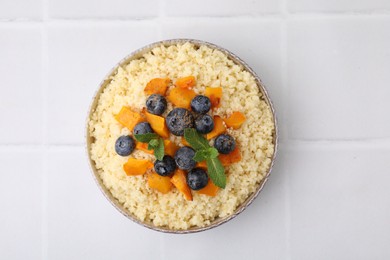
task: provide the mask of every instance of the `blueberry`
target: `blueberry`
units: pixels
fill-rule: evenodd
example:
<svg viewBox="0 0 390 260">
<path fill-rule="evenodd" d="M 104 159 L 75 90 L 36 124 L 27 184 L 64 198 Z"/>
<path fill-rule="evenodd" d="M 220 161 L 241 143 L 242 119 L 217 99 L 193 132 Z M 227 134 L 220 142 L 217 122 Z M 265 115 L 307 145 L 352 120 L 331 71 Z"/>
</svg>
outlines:
<svg viewBox="0 0 390 260">
<path fill-rule="evenodd" d="M 214 128 L 214 122 L 211 116 L 207 114 L 203 115 L 201 115 L 196 118 L 195 121 L 195 128 L 199 133 L 204 134 L 210 133 Z"/>
<path fill-rule="evenodd" d="M 187 128 L 193 128 L 194 124 L 194 118 L 192 114 L 189 110 L 182 108 L 176 108 L 171 111 L 168 114 L 166 118 L 166 123 L 168 128 L 171 133 L 177 136 L 183 136 L 184 134 L 184 129 Z"/>
<path fill-rule="evenodd" d="M 227 134 L 222 134 L 218 136 L 217 136 L 214 142 L 214 146 L 218 151 L 219 152 L 223 154 L 228 154 L 234 150 L 236 145 L 235 141 L 233 137 Z"/>
<path fill-rule="evenodd" d="M 193 158 L 195 154 L 195 152 L 192 148 L 185 146 L 177 150 L 174 157 L 175 157 L 175 160 L 177 167 L 183 170 L 190 170 L 195 167 L 196 163 L 196 162 Z"/>
<path fill-rule="evenodd" d="M 154 169 L 156 172 L 158 174 L 162 176 L 167 176 L 171 174 L 175 171 L 176 167 L 175 161 L 171 156 L 167 155 L 165 155 L 162 160 L 163 161 L 157 160 L 155 161 L 154 165 Z"/>
<path fill-rule="evenodd" d="M 205 170 L 204 170 L 200 168 L 193 168 L 187 175 L 187 183 L 189 187 L 193 190 L 199 190 L 205 187 L 208 183 L 208 176 Z"/>
<path fill-rule="evenodd" d="M 117 140 L 115 144 L 115 150 L 118 155 L 123 156 L 127 156 L 131 154 L 135 148 L 135 142 L 133 138 L 131 136 L 127 135 L 128 136 L 120 136 Z"/>
<path fill-rule="evenodd" d="M 147 122 L 143 122 L 139 123 L 134 127 L 133 132 L 134 136 L 136 134 L 142 134 L 153 133 L 153 129 L 152 129 L 150 124 Z"/>
<path fill-rule="evenodd" d="M 163 114 L 167 107 L 167 102 L 165 98 L 161 95 L 159 94 L 152 94 L 151 97 L 150 95 L 146 101 L 147 112 L 157 115 L 159 115 Z"/>
<path fill-rule="evenodd" d="M 207 113 L 210 109 L 211 105 L 210 99 L 207 97 L 202 95 L 198 95 L 194 97 L 191 102 L 191 110 L 197 113 L 203 114 Z"/>
</svg>

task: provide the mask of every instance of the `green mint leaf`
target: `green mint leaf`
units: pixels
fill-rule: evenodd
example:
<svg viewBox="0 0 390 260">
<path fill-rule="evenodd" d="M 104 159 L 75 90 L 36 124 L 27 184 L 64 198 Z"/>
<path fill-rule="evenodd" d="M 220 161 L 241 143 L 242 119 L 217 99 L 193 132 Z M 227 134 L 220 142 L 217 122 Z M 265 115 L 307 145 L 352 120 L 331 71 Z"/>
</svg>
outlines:
<svg viewBox="0 0 390 260">
<path fill-rule="evenodd" d="M 224 168 L 219 159 L 218 158 L 214 158 L 212 159 L 208 159 L 206 160 L 208 172 L 211 180 L 212 180 L 215 185 L 221 188 L 225 188 L 226 186 L 226 176 L 224 172 Z"/>
<path fill-rule="evenodd" d="M 157 139 L 153 139 L 149 141 L 148 146 L 148 150 L 151 150 L 155 148 L 159 145 L 159 140 Z"/>
<path fill-rule="evenodd" d="M 148 133 L 146 134 L 135 134 L 134 137 L 137 141 L 144 143 L 148 143 L 153 139 L 157 139 L 158 137 L 158 135 L 154 133 Z"/>
<path fill-rule="evenodd" d="M 206 149 L 210 147 L 210 146 L 206 138 L 205 138 L 200 134 L 193 128 L 186 128 L 184 131 L 184 137 L 186 141 L 190 144 L 193 149 L 198 150 Z"/>
<path fill-rule="evenodd" d="M 158 142 L 157 146 L 154 149 L 154 154 L 156 158 L 156 159 L 161 161 L 163 159 L 164 155 L 164 143 L 163 139 L 160 138 L 157 140 Z"/>
<path fill-rule="evenodd" d="M 200 162 L 209 159 L 213 159 L 217 157 L 218 156 L 218 152 L 215 148 L 211 147 L 205 149 L 199 150 L 196 152 L 194 157 L 193 158 L 196 162 Z"/>
<path fill-rule="evenodd" d="M 207 149 L 208 157 L 208 158 L 212 159 L 217 158 L 219 154 L 216 148 L 212 147 L 211 147 Z"/>
<path fill-rule="evenodd" d="M 205 160 L 208 159 L 207 152 L 207 150 L 200 150 L 196 152 L 193 158 L 193 160 L 197 161 L 195 162 L 200 162 Z"/>
</svg>

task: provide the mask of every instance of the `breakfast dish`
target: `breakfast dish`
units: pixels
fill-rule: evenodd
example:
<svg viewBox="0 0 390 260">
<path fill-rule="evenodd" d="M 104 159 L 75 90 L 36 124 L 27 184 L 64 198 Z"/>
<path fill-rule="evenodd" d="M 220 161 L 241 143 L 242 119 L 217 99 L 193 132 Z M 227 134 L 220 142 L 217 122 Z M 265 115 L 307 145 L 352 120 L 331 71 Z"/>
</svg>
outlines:
<svg viewBox="0 0 390 260">
<path fill-rule="evenodd" d="M 198 46 L 188 42 L 165 46 L 161 44 L 143 55 L 118 68 L 98 98 L 97 103 L 89 118 L 88 129 L 91 140 L 89 154 L 103 184 L 120 204 L 140 221 L 175 230 L 184 230 L 194 227 L 205 227 L 216 219 L 232 215 L 235 211 L 258 187 L 269 171 L 274 154 L 275 144 L 275 126 L 272 110 L 259 88 L 253 75 L 235 63 L 222 52 L 204 45 Z"/>
</svg>

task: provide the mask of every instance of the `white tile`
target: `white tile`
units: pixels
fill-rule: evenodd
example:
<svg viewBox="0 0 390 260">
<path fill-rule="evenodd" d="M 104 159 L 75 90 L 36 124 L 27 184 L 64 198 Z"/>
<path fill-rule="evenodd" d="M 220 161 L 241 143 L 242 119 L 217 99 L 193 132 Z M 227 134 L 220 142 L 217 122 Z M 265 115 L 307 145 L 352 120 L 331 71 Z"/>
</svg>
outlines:
<svg viewBox="0 0 390 260">
<path fill-rule="evenodd" d="M 50 26 L 49 31 L 49 71 L 48 118 L 49 122 L 48 137 L 50 143 L 82 143 L 84 138 L 84 129 L 87 112 L 93 96 L 99 84 L 115 64 L 131 52 L 145 45 L 158 40 L 158 26 L 153 23 L 136 22 L 130 25 L 108 25 L 102 24 L 98 25 Z"/>
<path fill-rule="evenodd" d="M 43 11 L 42 0 L 27 0 L 29 1 L 21 0 L 0 0 L 0 19 L 24 19 L 28 18 L 33 19 L 41 19 Z"/>
<path fill-rule="evenodd" d="M 16 28 L 11 26 L 8 28 L 4 26 L 0 28 L 0 33 L 1 37 L 0 44 L 0 62 L 1 80 L 0 89 L 1 93 L 0 98 L 0 120 L 1 124 L 0 131 L 0 143 L 14 144 L 15 143 L 39 143 L 42 139 L 42 121 L 43 117 L 42 104 L 42 90 L 41 83 L 42 73 L 41 50 L 41 37 L 39 29 L 29 28 Z"/>
<path fill-rule="evenodd" d="M 303 12 L 307 11 L 326 12 L 339 12 L 362 11 L 362 12 L 369 11 L 382 11 L 390 9 L 390 2 L 387 0 L 358 0 L 360 1 L 352 0 L 318 0 L 314 1 L 310 0 L 288 0 L 288 9 L 293 12 Z"/>
<path fill-rule="evenodd" d="M 81 1 L 75 0 L 69 0 L 65 1 L 61 0 L 51 0 L 49 3 L 49 16 L 53 18 L 115 18 L 119 19 L 128 18 L 143 18 L 157 16 L 159 11 L 159 1 L 157 0 L 138 1 L 118 0 L 98 0 L 100 1 L 88 0 Z"/>
<path fill-rule="evenodd" d="M 285 160 L 284 152 L 281 152 L 278 162 L 264 188 L 256 199 L 245 211 L 229 222 L 218 227 L 204 232 L 182 236 L 172 235 L 164 235 L 164 259 L 181 259 L 184 255 L 186 260 L 200 259 L 287 259 L 287 242 L 286 215 L 286 193 L 285 186 L 286 172 L 283 168 L 283 163 Z"/>
<path fill-rule="evenodd" d="M 246 15 L 250 14 L 251 15 L 269 13 L 274 13 L 279 12 L 281 4 L 280 0 L 271 1 L 267 0 L 259 0 L 255 1 L 251 0 L 243 0 L 239 1 L 231 0 L 216 0 L 212 1 L 202 0 L 189 4 L 179 0 L 166 0 L 165 7 L 164 9 L 166 14 L 174 16 L 225 16 Z"/>
<path fill-rule="evenodd" d="M 130 255 L 132 259 L 159 259 L 160 234 L 140 226 L 121 215 L 106 199 L 96 185 L 88 167 L 84 149 L 80 148 L 73 148 L 67 151 L 50 151 L 48 158 L 48 179 L 48 259 L 127 259 Z"/>
<path fill-rule="evenodd" d="M 322 20 L 311 20 L 305 19 L 293 21 L 288 25 L 288 60 L 287 65 L 288 77 L 287 81 L 290 89 L 289 106 L 289 137 L 296 139 L 345 139 L 368 138 L 381 138 L 390 136 L 389 103 L 390 90 L 389 86 L 390 78 L 390 18 L 335 18 Z"/>
<path fill-rule="evenodd" d="M 207 41 L 218 45 L 229 50 L 237 55 L 252 67 L 262 80 L 270 94 L 270 97 L 274 103 L 276 112 L 280 123 L 282 133 L 287 132 L 285 128 L 287 126 L 282 116 L 282 112 L 286 103 L 283 99 L 284 94 L 282 85 L 281 58 L 281 30 L 279 21 L 254 21 L 250 19 L 246 20 L 233 21 L 229 19 L 211 19 L 205 18 L 201 20 L 186 20 L 167 22 L 163 23 L 163 38 L 192 38 Z"/>
<path fill-rule="evenodd" d="M 41 216 L 42 208 L 42 166 L 43 160 L 39 152 L 31 151 L 21 151 L 0 150 L 0 162 L 1 168 L 0 175 L 2 180 L 0 186 L 0 203 L 1 207 L 0 222 L 0 245 L 0 259 L 40 259 L 42 250 Z"/>
<path fill-rule="evenodd" d="M 390 238 L 390 192 L 389 188 L 390 178 L 389 172 L 390 166 L 390 150 L 373 149 L 369 150 L 350 148 L 323 148 L 317 149 L 303 149 L 293 150 L 288 153 L 286 164 L 289 170 L 291 185 L 291 192 L 289 196 L 291 201 L 291 243 L 292 259 L 390 259 L 390 249 L 388 245 Z"/>
</svg>

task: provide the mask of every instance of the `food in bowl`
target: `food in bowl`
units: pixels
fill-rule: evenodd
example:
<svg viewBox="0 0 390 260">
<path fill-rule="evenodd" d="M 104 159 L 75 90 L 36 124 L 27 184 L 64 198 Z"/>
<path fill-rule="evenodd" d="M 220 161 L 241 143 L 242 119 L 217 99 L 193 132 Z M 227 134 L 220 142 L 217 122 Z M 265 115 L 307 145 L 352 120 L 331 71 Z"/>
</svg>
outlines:
<svg viewBox="0 0 390 260">
<path fill-rule="evenodd" d="M 103 184 L 125 209 L 142 222 L 151 223 L 156 227 L 163 227 L 172 230 L 183 230 L 206 227 L 219 218 L 224 218 L 235 213 L 235 210 L 257 190 L 261 182 L 269 172 L 275 149 L 275 127 L 272 109 L 261 91 L 253 75 L 232 60 L 223 52 L 205 45 L 198 45 L 187 41 L 166 46 L 162 43 L 150 51 L 118 68 L 98 98 L 97 103 L 89 118 L 88 129 L 91 141 L 89 154 Z"/>
</svg>

